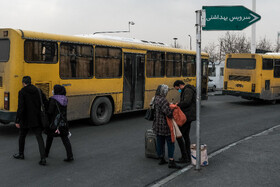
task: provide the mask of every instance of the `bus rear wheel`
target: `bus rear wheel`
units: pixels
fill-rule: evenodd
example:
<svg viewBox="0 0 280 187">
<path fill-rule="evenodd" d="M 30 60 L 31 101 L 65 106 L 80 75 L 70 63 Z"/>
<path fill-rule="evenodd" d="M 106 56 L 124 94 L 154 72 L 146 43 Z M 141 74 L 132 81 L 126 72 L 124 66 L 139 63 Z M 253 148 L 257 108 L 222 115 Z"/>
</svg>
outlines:
<svg viewBox="0 0 280 187">
<path fill-rule="evenodd" d="M 91 121 L 93 124 L 94 125 L 102 125 L 108 123 L 112 115 L 112 108 L 113 110 L 112 104 L 109 98 L 105 97 L 98 97 L 94 102 L 91 109 Z"/>
</svg>

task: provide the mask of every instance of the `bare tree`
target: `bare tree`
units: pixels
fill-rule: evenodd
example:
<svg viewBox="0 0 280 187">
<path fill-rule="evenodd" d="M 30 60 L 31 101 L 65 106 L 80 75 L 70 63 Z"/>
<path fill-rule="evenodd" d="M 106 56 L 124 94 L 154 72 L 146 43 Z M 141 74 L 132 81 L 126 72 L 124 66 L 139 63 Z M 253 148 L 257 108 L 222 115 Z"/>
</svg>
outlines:
<svg viewBox="0 0 280 187">
<path fill-rule="evenodd" d="M 211 60 L 214 62 L 220 61 L 224 61 L 225 59 L 226 54 L 233 53 L 249 53 L 250 51 L 250 42 L 246 37 L 244 33 L 238 34 L 240 33 L 232 32 L 226 32 L 225 35 L 218 38 L 219 43 L 217 46 L 215 43 L 211 43 L 204 48 L 204 51 L 208 53 L 209 53 L 210 58 L 210 62 Z"/>
<path fill-rule="evenodd" d="M 257 49 L 260 49 L 266 51 L 273 51 L 273 47 L 270 41 L 266 39 L 266 37 L 262 38 L 257 44 Z"/>
<path fill-rule="evenodd" d="M 248 39 L 246 37 L 244 33 L 242 34 L 240 34 L 232 32 L 226 32 L 225 36 L 219 38 L 220 44 L 221 42 L 221 51 L 223 58 L 226 54 L 231 53 L 249 53 L 250 51 L 250 43 Z"/>
<path fill-rule="evenodd" d="M 220 46 L 215 44 L 214 42 L 212 43 L 211 43 L 204 48 L 203 51 L 209 54 L 209 61 L 213 63 L 218 62 L 216 61 L 221 61 L 221 55 Z"/>
</svg>

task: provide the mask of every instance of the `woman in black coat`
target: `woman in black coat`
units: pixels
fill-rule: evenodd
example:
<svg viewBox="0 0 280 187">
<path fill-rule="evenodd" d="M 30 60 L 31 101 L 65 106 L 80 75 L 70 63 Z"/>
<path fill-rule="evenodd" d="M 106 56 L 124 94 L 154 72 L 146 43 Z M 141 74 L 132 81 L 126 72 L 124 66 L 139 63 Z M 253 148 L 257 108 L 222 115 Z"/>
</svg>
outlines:
<svg viewBox="0 0 280 187">
<path fill-rule="evenodd" d="M 57 115 L 60 113 L 65 120 L 66 122 L 66 126 L 61 127 L 56 130 L 47 129 L 46 151 L 46 156 L 48 157 L 51 146 L 52 145 L 53 137 L 57 137 L 57 136 L 61 137 L 61 139 L 63 143 L 66 150 L 67 156 L 67 158 L 63 161 L 69 162 L 74 160 L 70 141 L 69 140 L 68 136 L 70 132 L 69 132 L 67 120 L 67 108 L 68 100 L 66 96 L 66 90 L 63 86 L 59 85 L 55 85 L 54 88 L 53 92 L 54 96 L 50 97 L 49 102 L 48 111 L 47 111 L 51 125 L 53 123 Z"/>
</svg>

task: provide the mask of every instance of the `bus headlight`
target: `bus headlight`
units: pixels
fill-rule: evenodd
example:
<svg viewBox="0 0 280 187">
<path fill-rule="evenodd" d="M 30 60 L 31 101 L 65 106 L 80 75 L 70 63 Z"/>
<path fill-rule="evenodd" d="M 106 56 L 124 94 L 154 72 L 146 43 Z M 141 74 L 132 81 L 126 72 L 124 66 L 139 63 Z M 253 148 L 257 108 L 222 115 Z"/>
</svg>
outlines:
<svg viewBox="0 0 280 187">
<path fill-rule="evenodd" d="M 252 92 L 255 92 L 255 84 L 252 84 Z"/>
<path fill-rule="evenodd" d="M 5 110 L 9 110 L 9 102 L 10 98 L 8 97 L 10 96 L 9 92 L 5 92 L 4 95 L 4 108 Z"/>
<path fill-rule="evenodd" d="M 229 82 L 225 81 L 224 84 L 224 89 L 227 89 L 227 83 Z"/>
</svg>

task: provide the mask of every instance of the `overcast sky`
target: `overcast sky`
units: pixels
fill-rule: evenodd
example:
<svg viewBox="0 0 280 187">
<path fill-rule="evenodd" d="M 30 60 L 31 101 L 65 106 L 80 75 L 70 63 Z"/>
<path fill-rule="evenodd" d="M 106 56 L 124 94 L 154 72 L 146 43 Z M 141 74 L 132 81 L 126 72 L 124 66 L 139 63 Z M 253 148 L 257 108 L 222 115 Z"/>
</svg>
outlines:
<svg viewBox="0 0 280 187">
<path fill-rule="evenodd" d="M 131 33 L 113 34 L 115 36 L 130 37 L 152 41 L 159 41 L 169 44 L 173 43 L 173 37 L 178 38 L 178 43 L 184 48 L 189 48 L 189 39 L 188 35 L 192 35 L 192 46 L 195 50 L 195 10 L 199 10 L 204 6 L 229 5 L 242 5 L 252 10 L 252 0 L 8 0 L 6 1 L 2 0 L 0 14 L 1 18 L 0 25 L 1 28 L 11 28 L 51 33 L 72 35 L 83 34 L 88 34 L 99 31 L 107 31 L 128 30 L 128 22 L 132 21 L 136 23 L 131 28 Z M 257 23 L 257 41 L 265 37 L 272 43 L 276 45 L 277 36 L 277 32 L 280 31 L 280 13 L 279 9 L 280 5 L 280 0 L 257 0 L 257 13 L 262 16 L 261 20 Z M 211 42 L 217 42 L 219 36 L 223 35 L 225 31 L 202 31 L 202 47 Z M 247 37 L 251 38 L 251 26 L 242 31 L 237 31 L 246 33 Z"/>
</svg>

